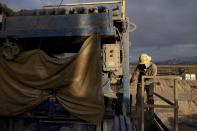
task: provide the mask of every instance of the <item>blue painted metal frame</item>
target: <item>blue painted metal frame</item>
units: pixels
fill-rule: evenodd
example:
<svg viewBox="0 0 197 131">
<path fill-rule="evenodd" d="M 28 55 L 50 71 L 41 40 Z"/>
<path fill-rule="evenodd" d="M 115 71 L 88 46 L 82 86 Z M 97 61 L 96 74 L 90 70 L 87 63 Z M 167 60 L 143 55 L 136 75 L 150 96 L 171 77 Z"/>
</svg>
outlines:
<svg viewBox="0 0 197 131">
<path fill-rule="evenodd" d="M 131 104 L 130 99 L 130 76 L 129 59 L 129 20 L 127 19 L 123 21 L 123 35 L 122 39 L 123 45 L 123 114 L 126 115 L 126 114 L 131 112 L 130 106 L 131 108 L 130 102 Z"/>
<path fill-rule="evenodd" d="M 6 17 L 4 22 L 6 22 L 2 24 L 4 25 L 3 29 L 4 29 L 0 34 L 0 38 L 3 37 L 7 36 L 17 38 L 22 38 L 43 37 L 54 37 L 59 36 L 57 37 L 72 36 L 89 36 L 93 34 L 100 34 L 104 36 L 113 36 L 114 32 L 112 16 L 111 11 L 104 13 L 81 14 L 77 14 L 57 15 L 53 15 L 31 16 L 18 16 Z"/>
<path fill-rule="evenodd" d="M 85 122 L 71 115 L 68 115 L 62 106 L 58 103 L 56 103 L 54 98 L 52 97 L 50 97 L 48 101 L 42 103 L 32 110 L 34 112 L 31 112 L 31 111 L 23 115 L 8 117 L 0 117 L 0 131 L 16 131 L 27 130 L 28 128 L 28 131 L 59 131 L 69 129 L 79 131 L 93 131 L 96 129 L 96 125 L 91 123 Z M 36 115 L 35 113 L 36 109 L 38 111 L 47 111 L 45 112 L 49 114 L 43 115 Z M 58 116 L 57 114 L 58 112 Z"/>
<path fill-rule="evenodd" d="M 95 131 L 96 129 L 96 125 L 88 123 L 84 123 L 79 121 L 68 121 L 52 119 L 44 119 L 32 118 L 28 117 L 28 118 L 17 117 L 14 117 L 10 118 L 0 118 L 0 131 L 37 131 L 59 131 L 66 130 L 83 131 Z"/>
</svg>

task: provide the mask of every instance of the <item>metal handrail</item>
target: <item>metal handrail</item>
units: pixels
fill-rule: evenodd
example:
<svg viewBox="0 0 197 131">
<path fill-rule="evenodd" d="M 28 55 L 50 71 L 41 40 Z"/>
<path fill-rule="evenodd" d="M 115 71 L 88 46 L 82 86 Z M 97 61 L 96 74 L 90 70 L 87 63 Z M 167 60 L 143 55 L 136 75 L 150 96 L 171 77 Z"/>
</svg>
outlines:
<svg viewBox="0 0 197 131">
<path fill-rule="evenodd" d="M 142 87 L 140 91 L 141 97 L 140 103 L 141 107 L 140 106 L 139 113 L 141 114 L 138 114 L 138 130 L 140 131 L 144 131 L 144 108 L 146 107 L 163 108 L 173 108 L 174 110 L 174 125 L 173 129 L 174 131 L 178 131 L 178 102 L 177 85 L 177 80 L 180 80 L 180 77 L 178 76 L 142 76 L 142 84 L 141 82 Z M 162 100 L 169 104 L 170 105 L 145 105 L 144 102 L 144 93 L 145 79 L 149 78 L 147 79 L 153 79 L 154 82 L 156 78 L 157 79 L 164 79 L 173 80 L 174 82 L 174 87 L 173 85 L 174 89 L 173 91 L 174 93 L 174 101 L 172 102 L 166 98 L 165 98 L 162 96 L 156 93 L 152 94 L 155 95 L 161 99 Z"/>
</svg>

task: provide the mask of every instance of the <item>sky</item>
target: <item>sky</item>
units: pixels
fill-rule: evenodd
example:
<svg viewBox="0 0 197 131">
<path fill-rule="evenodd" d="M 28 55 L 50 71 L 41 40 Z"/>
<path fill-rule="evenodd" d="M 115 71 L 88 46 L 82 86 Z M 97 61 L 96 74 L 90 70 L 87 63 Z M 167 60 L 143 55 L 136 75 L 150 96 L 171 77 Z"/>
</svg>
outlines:
<svg viewBox="0 0 197 131">
<path fill-rule="evenodd" d="M 127 12 L 127 16 L 129 17 L 131 22 L 136 24 L 137 28 L 135 31 L 130 34 L 131 45 L 130 52 L 130 57 L 132 61 L 136 62 L 140 53 L 147 53 L 152 56 L 153 61 L 163 61 L 176 58 L 185 58 L 195 56 L 197 56 L 197 0 L 126 0 L 127 9 L 126 7 Z M 29 9 L 40 8 L 41 6 L 53 3 L 60 3 L 61 0 L 0 0 L 0 2 L 5 3 L 11 8 L 15 10 L 24 9 Z M 84 1 L 86 0 L 70 0 L 70 2 L 75 2 Z M 69 0 L 64 0 L 63 3 L 69 2 Z M 88 0 L 91 1 L 99 1 L 97 0 Z"/>
<path fill-rule="evenodd" d="M 139 54 L 143 52 L 147 53 L 151 55 L 155 61 L 159 61 L 183 57 L 184 58 L 192 56 L 197 56 L 197 0 L 139 0 L 131 0 L 128 4 L 127 9 L 127 13 L 133 23 L 137 24 L 137 29 L 131 35 L 132 46 L 131 51 L 131 58 L 135 60 Z"/>
</svg>

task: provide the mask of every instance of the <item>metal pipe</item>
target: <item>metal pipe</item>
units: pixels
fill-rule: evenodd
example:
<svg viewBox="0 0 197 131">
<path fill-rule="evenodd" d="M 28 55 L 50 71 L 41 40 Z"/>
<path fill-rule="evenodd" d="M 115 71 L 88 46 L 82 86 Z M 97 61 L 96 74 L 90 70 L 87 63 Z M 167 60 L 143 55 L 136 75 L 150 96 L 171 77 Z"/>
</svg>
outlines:
<svg viewBox="0 0 197 131">
<path fill-rule="evenodd" d="M 129 20 L 124 20 L 123 23 L 123 28 L 124 30 L 122 36 L 123 52 L 123 65 L 122 63 L 123 67 L 123 91 L 124 89 L 123 96 L 123 114 L 125 115 L 130 112 L 130 84 L 129 62 L 129 31 L 128 26 Z"/>
<path fill-rule="evenodd" d="M 154 95 L 158 97 L 167 103 L 171 105 L 173 105 L 175 104 L 166 98 L 162 96 L 155 92 L 154 91 Z"/>
<path fill-rule="evenodd" d="M 174 131 L 178 131 L 178 100 L 177 87 L 177 80 L 174 80 L 174 103 L 176 107 L 175 109 L 174 107 Z"/>
<path fill-rule="evenodd" d="M 121 3 L 121 1 L 119 0 L 115 0 L 117 1 L 110 1 L 96 2 L 85 2 L 75 3 L 61 4 L 62 5 L 58 4 L 52 4 L 44 6 L 42 7 L 53 7 L 66 6 L 74 6 L 87 5 L 92 5 L 105 4 L 114 4 Z"/>
<path fill-rule="evenodd" d="M 121 0 L 121 11 L 122 19 L 125 20 L 126 14 L 126 0 Z"/>
<path fill-rule="evenodd" d="M 173 109 L 177 107 L 174 105 L 152 105 L 146 104 L 145 107 L 147 107 L 152 108 L 150 107 L 159 108 L 173 108 Z"/>
<path fill-rule="evenodd" d="M 143 76 L 143 79 L 149 78 L 152 79 L 173 79 L 180 80 L 180 77 L 178 76 L 174 76 L 170 75 L 172 76 Z"/>
<path fill-rule="evenodd" d="M 142 76 L 141 88 L 140 89 L 140 96 L 141 94 L 140 98 L 141 96 L 140 104 L 141 108 L 140 109 L 140 116 L 139 117 L 141 118 L 138 118 L 140 123 L 138 123 L 138 131 L 144 131 L 144 106 L 145 108 L 144 101 L 144 92 L 145 80 L 144 82 L 145 79 L 143 77 L 145 76 Z"/>
</svg>

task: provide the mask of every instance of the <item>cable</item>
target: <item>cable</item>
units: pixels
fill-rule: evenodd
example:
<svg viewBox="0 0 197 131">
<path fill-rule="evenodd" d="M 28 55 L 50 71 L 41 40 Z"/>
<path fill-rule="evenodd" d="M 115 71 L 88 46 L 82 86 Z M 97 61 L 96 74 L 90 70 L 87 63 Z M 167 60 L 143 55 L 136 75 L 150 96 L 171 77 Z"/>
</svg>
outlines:
<svg viewBox="0 0 197 131">
<path fill-rule="evenodd" d="M 122 36 L 120 32 L 116 26 L 115 29 L 117 32 L 118 36 L 120 40 L 121 42 L 122 40 Z"/>
<path fill-rule="evenodd" d="M 59 3 L 58 9 L 62 4 L 63 0 L 61 0 L 60 5 Z"/>
</svg>

